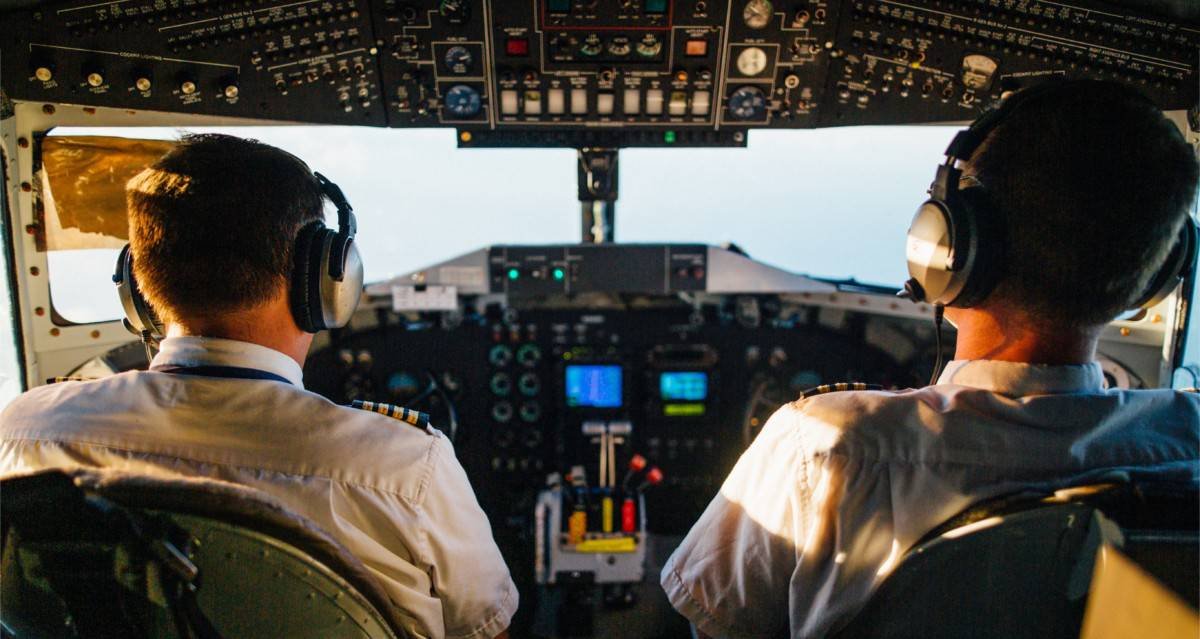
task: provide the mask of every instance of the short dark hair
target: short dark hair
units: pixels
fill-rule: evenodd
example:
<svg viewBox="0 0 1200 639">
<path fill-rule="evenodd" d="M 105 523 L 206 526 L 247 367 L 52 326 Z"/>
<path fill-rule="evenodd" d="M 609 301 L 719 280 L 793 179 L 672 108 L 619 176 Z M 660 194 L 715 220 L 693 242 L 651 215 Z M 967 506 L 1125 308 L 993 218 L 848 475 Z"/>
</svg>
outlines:
<svg viewBox="0 0 1200 639">
<path fill-rule="evenodd" d="M 184 135 L 167 154 L 127 183 L 126 190 L 134 273 L 142 293 L 163 319 L 169 321 L 187 317 L 206 317 L 260 305 L 285 292 L 292 270 L 293 244 L 300 227 L 323 217 L 322 191 L 307 164 L 291 154 L 258 141 L 219 134 Z"/>
<path fill-rule="evenodd" d="M 1042 86 L 1011 110 L 970 160 L 969 169 L 985 187 L 994 206 L 1006 217 L 1007 253 L 999 282 L 989 301 L 1016 307 L 1031 319 L 1089 327 L 1109 321 L 1133 304 L 1165 261 L 1196 197 L 1199 167 L 1194 152 L 1174 125 L 1156 106 L 1134 89 L 1111 81 L 1073 80 Z"/>
</svg>

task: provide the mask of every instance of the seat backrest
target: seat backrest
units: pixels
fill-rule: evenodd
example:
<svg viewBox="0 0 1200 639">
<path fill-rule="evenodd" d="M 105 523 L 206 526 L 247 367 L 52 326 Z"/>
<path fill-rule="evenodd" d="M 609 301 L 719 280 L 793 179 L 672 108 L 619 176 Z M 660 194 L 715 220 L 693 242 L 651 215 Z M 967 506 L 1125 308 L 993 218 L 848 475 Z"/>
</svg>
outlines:
<svg viewBox="0 0 1200 639">
<path fill-rule="evenodd" d="M 1200 535 L 1196 527 L 1197 497 L 1194 490 L 1144 492 L 1137 487 L 1103 487 L 1063 491 L 1047 499 L 996 500 L 968 509 L 968 516 L 952 519 L 964 525 L 946 527 L 913 548 L 878 588 L 861 612 L 835 636 L 845 639 L 861 637 L 943 637 L 1004 638 L 1078 636 L 1097 550 L 1103 542 L 1119 547 L 1154 574 L 1190 601 L 1197 598 L 1196 566 L 1200 555 Z"/>
<path fill-rule="evenodd" d="M 249 488 L 207 479 L 146 477 L 111 471 L 83 470 L 69 472 L 51 471 L 1 480 L 0 523 L 3 527 L 3 574 L 0 578 L 0 620 L 15 637 L 175 637 L 193 633 L 198 637 L 403 637 L 401 614 L 360 561 L 310 521 L 291 512 L 269 496 Z"/>
<path fill-rule="evenodd" d="M 1180 486 L 1161 484 L 1120 484 L 1110 489 L 1085 498 L 1120 526 L 1123 537 L 1121 552 L 1195 608 L 1200 609 L 1200 494 L 1194 486 Z"/>
</svg>

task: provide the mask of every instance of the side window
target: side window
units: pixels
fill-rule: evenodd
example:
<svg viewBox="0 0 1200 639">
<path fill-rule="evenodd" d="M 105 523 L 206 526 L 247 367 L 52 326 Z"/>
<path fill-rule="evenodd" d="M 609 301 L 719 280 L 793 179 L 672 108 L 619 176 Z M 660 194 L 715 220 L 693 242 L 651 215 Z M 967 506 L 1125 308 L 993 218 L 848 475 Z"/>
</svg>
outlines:
<svg viewBox="0 0 1200 639">
<path fill-rule="evenodd" d="M 257 139 L 292 152 L 338 183 L 354 206 L 360 230 L 357 241 L 364 258 L 367 282 L 383 280 L 493 243 L 542 243 L 575 241 L 579 234 L 575 151 L 560 149 L 498 149 L 458 150 L 452 130 L 390 130 L 350 127 L 284 126 L 177 129 L 163 128 L 56 128 L 43 146 L 75 144 L 60 163 L 62 170 L 50 175 L 49 190 L 54 199 L 59 227 L 51 230 L 48 272 L 54 311 L 58 319 L 71 323 L 113 321 L 123 314 L 110 278 L 119 248 L 127 241 L 123 194 L 123 182 L 164 152 L 182 132 L 217 132 Z M 99 149 L 94 140 L 123 140 Z"/>
</svg>

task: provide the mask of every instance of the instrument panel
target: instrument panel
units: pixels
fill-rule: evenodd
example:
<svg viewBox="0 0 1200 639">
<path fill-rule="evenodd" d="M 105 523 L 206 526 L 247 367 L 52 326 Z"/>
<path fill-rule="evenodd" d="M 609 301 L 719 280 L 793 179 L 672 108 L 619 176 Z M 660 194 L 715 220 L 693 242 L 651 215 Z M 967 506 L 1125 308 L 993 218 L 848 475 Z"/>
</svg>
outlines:
<svg viewBox="0 0 1200 639">
<path fill-rule="evenodd" d="M 1047 77 L 1095 77 L 1133 84 L 1168 110 L 1196 105 L 1198 24 L 1094 1 L 996 0 L 441 0 L 119 0 L 98 3 L 75 0 L 6 12 L 0 31 L 5 72 L 0 81 L 6 98 L 255 119 L 375 126 L 457 128 L 460 146 L 602 146 L 745 145 L 747 129 L 969 120 L 1006 92 Z"/>
<path fill-rule="evenodd" d="M 547 615 L 575 615 L 557 599 L 564 591 L 537 586 L 537 500 L 550 481 L 582 470 L 593 487 L 604 476 L 602 448 L 593 425 L 622 423 L 625 432 L 610 450 L 617 485 L 632 490 L 642 479 L 620 482 L 636 453 L 662 472 L 661 484 L 645 489 L 643 510 L 651 547 L 669 552 L 709 503 L 748 442 L 779 406 L 820 383 L 856 380 L 901 387 L 921 385 L 933 360 L 931 326 L 926 322 L 799 305 L 773 296 L 720 296 L 698 306 L 664 295 L 624 295 L 573 306 L 557 295 L 498 304 L 482 299 L 460 311 L 398 314 L 380 309 L 377 326 L 331 334 L 329 344 L 311 355 L 305 369 L 306 387 L 341 403 L 359 399 L 393 402 L 431 413 L 433 424 L 450 436 L 521 593 L 523 606 L 512 628 L 513 636 L 574 636 L 560 624 L 538 630 Z M 646 624 L 675 619 L 654 583 L 657 570 L 651 559 L 645 583 L 634 590 L 639 606 L 659 605 L 654 614 L 642 610 L 634 627 L 605 629 L 604 623 L 620 623 L 621 615 L 596 615 L 596 626 L 580 636 L 655 636 Z M 610 612 L 622 606 L 594 604 Z M 590 515 L 599 530 L 599 512 Z"/>
</svg>

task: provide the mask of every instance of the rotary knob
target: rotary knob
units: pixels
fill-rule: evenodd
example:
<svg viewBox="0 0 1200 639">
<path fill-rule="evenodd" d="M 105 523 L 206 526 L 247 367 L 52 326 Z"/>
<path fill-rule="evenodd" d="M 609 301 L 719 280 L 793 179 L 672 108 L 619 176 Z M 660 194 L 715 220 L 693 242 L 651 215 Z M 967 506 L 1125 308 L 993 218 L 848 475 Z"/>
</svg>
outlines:
<svg viewBox="0 0 1200 639">
<path fill-rule="evenodd" d="M 453 24 L 461 24 L 467 22 L 470 17 L 470 10 L 466 0 L 442 0 L 439 7 L 439 13 L 449 22 Z"/>
<path fill-rule="evenodd" d="M 55 65 L 48 60 L 36 60 L 33 65 L 33 74 L 36 79 L 42 82 L 50 82 L 54 77 L 55 69 Z"/>
<path fill-rule="evenodd" d="M 179 84 L 179 90 L 182 95 L 191 95 L 196 93 L 198 89 L 195 79 L 191 75 L 186 75 L 180 77 Z"/>
<path fill-rule="evenodd" d="M 84 68 L 84 79 L 87 85 L 93 88 L 103 86 L 106 82 L 103 68 L 97 65 L 90 65 Z"/>
</svg>

